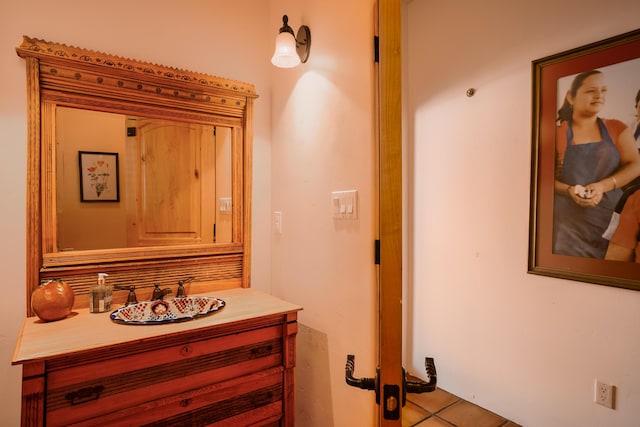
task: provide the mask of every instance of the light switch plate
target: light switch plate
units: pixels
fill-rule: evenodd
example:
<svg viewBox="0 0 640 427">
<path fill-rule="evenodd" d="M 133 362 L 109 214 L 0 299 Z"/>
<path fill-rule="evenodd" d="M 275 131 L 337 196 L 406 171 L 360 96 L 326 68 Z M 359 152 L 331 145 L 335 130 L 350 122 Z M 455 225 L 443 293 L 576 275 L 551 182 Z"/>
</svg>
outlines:
<svg viewBox="0 0 640 427">
<path fill-rule="evenodd" d="M 277 234 L 282 234 L 282 212 L 278 211 L 274 212 L 274 224 L 275 230 Z"/>
<path fill-rule="evenodd" d="M 220 213 L 231 214 L 232 212 L 232 199 L 229 197 L 219 198 L 219 209 Z"/>
<path fill-rule="evenodd" d="M 347 219 L 354 220 L 358 218 L 358 197 L 357 190 L 347 190 L 343 191 L 335 191 L 331 193 L 332 198 L 331 203 L 332 213 L 334 219 Z"/>
</svg>

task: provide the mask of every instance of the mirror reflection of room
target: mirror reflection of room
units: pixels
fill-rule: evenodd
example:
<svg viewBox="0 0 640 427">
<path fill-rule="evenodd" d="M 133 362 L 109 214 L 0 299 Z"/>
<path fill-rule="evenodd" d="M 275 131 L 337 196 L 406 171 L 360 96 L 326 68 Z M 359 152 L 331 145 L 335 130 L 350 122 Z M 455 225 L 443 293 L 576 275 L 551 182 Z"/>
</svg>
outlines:
<svg viewBox="0 0 640 427">
<path fill-rule="evenodd" d="M 140 117 L 57 106 L 56 111 L 56 235 L 57 251 L 69 251 L 169 245 L 225 243 L 231 242 L 231 161 L 232 129 L 228 127 Z M 83 173 L 85 181 L 96 176 L 93 164 L 85 165 L 84 170 L 78 157 L 80 153 L 102 153 L 118 160 L 116 165 L 110 165 L 107 173 L 110 187 L 116 186 L 117 198 L 86 200 L 81 196 Z"/>
</svg>

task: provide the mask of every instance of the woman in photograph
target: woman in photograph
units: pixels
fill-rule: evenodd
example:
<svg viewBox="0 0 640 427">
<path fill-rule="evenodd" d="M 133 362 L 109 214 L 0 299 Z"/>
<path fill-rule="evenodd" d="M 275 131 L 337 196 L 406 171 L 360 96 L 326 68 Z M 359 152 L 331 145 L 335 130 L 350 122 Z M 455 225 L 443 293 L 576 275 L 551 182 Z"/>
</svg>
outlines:
<svg viewBox="0 0 640 427">
<path fill-rule="evenodd" d="M 640 191 L 636 191 L 628 198 L 620 215 L 616 230 L 611 239 L 605 257 L 608 260 L 632 262 L 640 262 Z"/>
<path fill-rule="evenodd" d="M 621 188 L 640 174 L 640 158 L 631 130 L 620 120 L 599 118 L 599 114 L 604 106 L 607 88 L 603 73 L 597 70 L 590 70 L 579 74 L 575 77 L 558 112 L 556 138 L 556 155 L 553 242 L 553 253 L 557 254 L 595 258 L 604 258 L 609 241 L 602 237 L 609 224 L 613 212 L 622 193 Z"/>
<path fill-rule="evenodd" d="M 611 238 L 609 246 L 604 259 L 631 262 L 640 262 L 640 190 L 640 178 L 636 178 L 625 187 L 624 193 L 617 206 L 614 215 L 618 216 L 615 226 L 615 232 Z M 636 143 L 636 147 L 640 150 L 640 90 L 638 90 L 635 99 L 636 120 L 629 125 Z"/>
<path fill-rule="evenodd" d="M 621 188 L 623 192 L 616 206 L 609 225 L 603 236 L 607 239 L 611 239 L 612 235 L 616 230 L 622 212 L 628 198 L 638 190 L 640 189 L 640 176 L 638 176 Z M 628 125 L 635 141 L 636 148 L 640 151 L 640 90 L 638 90 L 635 99 L 634 109 L 636 110 L 635 119 Z"/>
<path fill-rule="evenodd" d="M 636 142 L 636 148 L 640 149 L 640 91 L 639 89 L 635 97 L 635 103 L 636 117 L 635 121 L 631 125 L 631 129 L 634 138 Z"/>
</svg>

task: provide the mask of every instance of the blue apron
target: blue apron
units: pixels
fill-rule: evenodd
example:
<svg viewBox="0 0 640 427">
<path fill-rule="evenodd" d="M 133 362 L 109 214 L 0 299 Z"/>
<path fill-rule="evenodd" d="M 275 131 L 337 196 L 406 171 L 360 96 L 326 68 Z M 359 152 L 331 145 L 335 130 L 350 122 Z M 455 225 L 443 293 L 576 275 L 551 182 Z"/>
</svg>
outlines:
<svg viewBox="0 0 640 427">
<path fill-rule="evenodd" d="M 622 192 L 619 188 L 605 193 L 600 203 L 594 207 L 582 207 L 575 203 L 566 193 L 555 193 L 554 198 L 553 253 L 557 254 L 596 258 L 604 258 L 609 242 L 601 236 L 610 222 L 611 216 Z M 570 185 L 585 185 L 599 181 L 613 174 L 620 167 L 620 155 L 602 120 L 598 118 L 598 123 L 602 138 L 600 142 L 572 145 L 573 134 L 570 121 L 567 132 L 567 147 L 559 180 Z"/>
</svg>

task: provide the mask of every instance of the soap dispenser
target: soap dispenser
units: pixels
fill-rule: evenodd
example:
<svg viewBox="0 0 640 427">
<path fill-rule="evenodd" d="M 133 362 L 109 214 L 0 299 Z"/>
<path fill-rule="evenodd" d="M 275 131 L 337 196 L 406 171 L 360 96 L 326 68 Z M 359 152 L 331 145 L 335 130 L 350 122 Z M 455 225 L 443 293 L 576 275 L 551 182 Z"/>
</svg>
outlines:
<svg viewBox="0 0 640 427">
<path fill-rule="evenodd" d="M 106 285 L 106 273 L 99 273 L 98 276 L 97 285 L 90 289 L 90 313 L 99 313 L 107 311 L 111 309 L 112 301 L 112 291 L 111 287 Z"/>
</svg>

